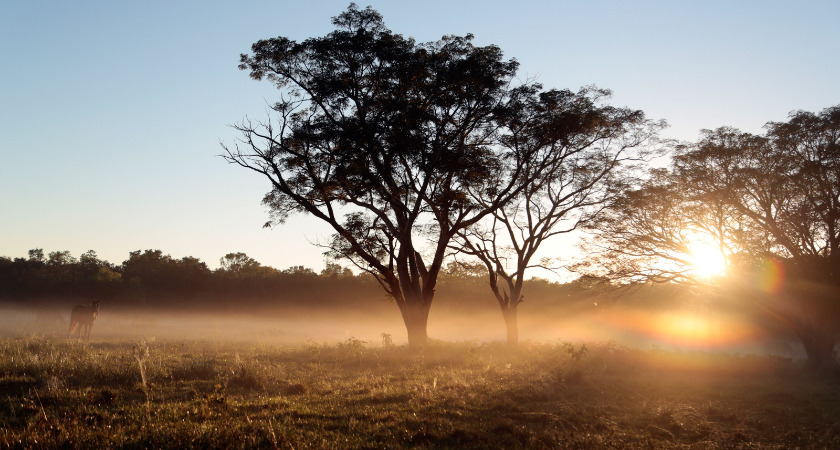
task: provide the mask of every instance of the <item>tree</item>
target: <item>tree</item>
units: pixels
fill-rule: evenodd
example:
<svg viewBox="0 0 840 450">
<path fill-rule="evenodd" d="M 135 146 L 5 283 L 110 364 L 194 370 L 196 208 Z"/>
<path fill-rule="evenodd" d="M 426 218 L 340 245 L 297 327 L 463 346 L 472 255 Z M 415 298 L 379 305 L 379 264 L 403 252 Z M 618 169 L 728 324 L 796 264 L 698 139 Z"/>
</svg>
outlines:
<svg viewBox="0 0 840 450">
<path fill-rule="evenodd" d="M 101 266 L 110 266 L 110 263 L 108 261 L 100 260 L 94 250 L 90 250 L 80 255 L 79 262 L 84 265 Z"/>
<path fill-rule="evenodd" d="M 599 233 L 593 244 L 603 249 L 598 258 L 600 269 L 592 272 L 612 280 L 674 281 L 698 284 L 700 280 L 722 291 L 736 291 L 742 299 L 752 300 L 784 321 L 800 339 L 812 365 L 823 366 L 833 363 L 833 351 L 840 329 L 840 254 L 840 107 L 834 106 L 817 114 L 799 111 L 791 114 L 788 122 L 767 123 L 765 136 L 756 136 L 726 127 L 704 132 L 699 142 L 679 147 L 670 170 L 658 173 L 640 189 L 630 192 L 611 206 L 610 213 L 593 227 Z M 691 247 L 704 242 L 715 247 L 728 266 L 727 277 L 700 279 L 698 255 Z"/>
<path fill-rule="evenodd" d="M 326 277 L 330 277 L 334 278 L 341 277 L 350 277 L 354 276 L 353 272 L 348 268 L 344 267 L 337 263 L 331 262 L 327 262 L 324 269 L 321 271 L 320 275 Z"/>
<path fill-rule="evenodd" d="M 313 269 L 306 267 L 302 265 L 298 265 L 296 266 L 292 266 L 281 272 L 287 274 L 301 276 L 310 277 L 314 277 L 318 275 Z"/>
<path fill-rule="evenodd" d="M 38 248 L 30 250 L 29 249 L 28 255 L 29 253 L 29 260 L 33 261 L 44 262 L 45 260 L 44 253 L 42 248 Z"/>
<path fill-rule="evenodd" d="M 587 87 L 576 93 L 567 90 L 543 92 L 534 102 L 525 105 L 520 114 L 525 120 L 515 139 L 515 145 L 538 147 L 549 153 L 554 165 L 539 176 L 527 177 L 530 168 L 526 167 L 524 189 L 505 206 L 492 211 L 488 219 L 458 233 L 451 247 L 461 253 L 473 256 L 484 264 L 489 275 L 489 286 L 500 306 L 506 326 L 508 344 L 518 344 L 517 306 L 523 302 L 522 288 L 527 269 L 538 267 L 553 270 L 547 261 L 533 261 L 538 249 L 547 240 L 558 235 L 575 231 L 595 218 L 604 205 L 620 191 L 626 180 L 619 170 L 624 163 L 645 158 L 664 123 L 647 121 L 641 111 L 604 105 L 603 101 L 610 96 L 610 91 Z M 475 203 L 487 206 L 492 199 L 484 199 L 479 191 L 474 198 Z M 500 279 L 508 289 L 500 289 Z"/>
<path fill-rule="evenodd" d="M 133 281 L 135 278 L 139 279 L 150 300 L 155 300 L 159 301 L 177 299 L 184 302 L 184 296 L 191 294 L 198 294 L 200 287 L 206 284 L 211 273 L 206 264 L 197 258 L 188 256 L 180 259 L 174 259 L 169 255 L 165 255 L 159 250 L 149 250 L 142 251 L 138 250 L 130 252 L 129 259 L 122 263 L 122 277 L 132 283 L 138 283 Z"/>
<path fill-rule="evenodd" d="M 261 267 L 260 263 L 241 252 L 229 253 L 220 259 L 220 268 L 219 270 L 233 274 L 246 274 L 252 272 L 260 267 Z"/>
<path fill-rule="evenodd" d="M 270 181 L 272 188 L 263 201 L 272 214 L 268 226 L 281 223 L 292 213 L 307 213 L 329 224 L 336 232 L 326 244 L 333 259 L 345 259 L 374 276 L 401 311 L 411 348 L 426 344 L 426 326 L 436 284 L 449 242 L 457 233 L 504 204 L 522 189 L 522 168 L 531 163 L 533 177 L 550 165 L 539 153 L 524 153 L 500 139 L 518 125 L 516 118 L 522 99 L 537 95 L 533 85 L 510 88 L 518 63 L 504 60 L 498 46 L 477 47 L 471 44 L 472 36 L 447 36 L 436 42 L 420 44 L 387 30 L 380 14 L 369 8 L 360 11 L 354 4 L 333 20 L 336 30 L 326 36 L 298 43 L 282 37 L 259 41 L 252 46 L 253 55 L 242 55 L 240 67 L 257 80 L 267 79 L 281 89 L 281 100 L 271 107 L 276 115 L 263 124 L 247 120 L 234 127 L 243 134 L 235 148 L 224 146 L 226 160 L 259 173 Z M 425 257 L 421 232 L 434 223 L 435 233 Z M 477 204 L 466 192 L 482 192 L 487 204 Z"/>
<path fill-rule="evenodd" d="M 49 258 L 46 264 L 57 266 L 74 264 L 78 261 L 73 257 L 72 257 L 69 251 L 57 251 L 49 253 Z"/>
<path fill-rule="evenodd" d="M 702 270 L 703 258 L 710 250 L 720 255 L 720 261 L 724 264 L 732 258 L 736 245 L 728 231 L 740 228 L 730 209 L 707 198 L 693 198 L 690 192 L 691 187 L 686 180 L 680 179 L 668 169 L 654 169 L 649 172 L 647 179 L 634 189 L 629 189 L 611 201 L 596 219 L 585 225 L 584 229 L 595 234 L 594 238 L 583 243 L 582 248 L 585 260 L 571 266 L 572 270 L 588 276 L 591 280 L 599 280 L 619 286 L 629 286 L 651 283 L 675 283 L 708 286 L 714 286 L 713 273 Z"/>
</svg>

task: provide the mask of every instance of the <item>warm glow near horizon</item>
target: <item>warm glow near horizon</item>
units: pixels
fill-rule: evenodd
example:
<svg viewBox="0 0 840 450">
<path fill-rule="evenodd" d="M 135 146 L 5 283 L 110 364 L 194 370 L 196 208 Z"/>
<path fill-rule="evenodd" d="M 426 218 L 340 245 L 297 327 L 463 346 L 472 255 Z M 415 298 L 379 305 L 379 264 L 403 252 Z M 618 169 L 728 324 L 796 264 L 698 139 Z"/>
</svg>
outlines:
<svg viewBox="0 0 840 450">
<path fill-rule="evenodd" d="M 690 249 L 692 264 L 699 275 L 706 278 L 714 276 L 723 275 L 726 270 L 726 261 L 720 249 L 710 244 L 701 242 L 696 244 Z"/>
</svg>

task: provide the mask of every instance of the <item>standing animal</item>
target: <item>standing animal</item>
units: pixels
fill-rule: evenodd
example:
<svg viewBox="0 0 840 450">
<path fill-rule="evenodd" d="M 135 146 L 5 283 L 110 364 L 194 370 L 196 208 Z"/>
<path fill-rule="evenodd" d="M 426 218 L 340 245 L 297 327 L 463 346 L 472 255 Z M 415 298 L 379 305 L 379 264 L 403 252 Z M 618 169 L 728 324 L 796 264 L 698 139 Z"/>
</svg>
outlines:
<svg viewBox="0 0 840 450">
<path fill-rule="evenodd" d="M 77 326 L 79 326 L 79 339 L 81 339 L 83 334 L 82 327 L 85 327 L 84 339 L 89 340 L 91 329 L 99 314 L 99 301 L 93 301 L 89 306 L 79 305 L 75 306 L 71 311 L 68 338 L 72 336 Z"/>
</svg>

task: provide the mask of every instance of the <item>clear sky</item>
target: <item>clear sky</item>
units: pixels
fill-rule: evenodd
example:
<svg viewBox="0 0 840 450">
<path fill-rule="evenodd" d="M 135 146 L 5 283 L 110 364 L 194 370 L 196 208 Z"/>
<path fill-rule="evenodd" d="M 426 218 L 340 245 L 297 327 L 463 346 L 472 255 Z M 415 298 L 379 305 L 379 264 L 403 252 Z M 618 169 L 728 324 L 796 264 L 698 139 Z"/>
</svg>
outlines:
<svg viewBox="0 0 840 450">
<path fill-rule="evenodd" d="M 301 40 L 331 32 L 330 18 L 348 7 L 348 1 L 133 1 L 26 1 L 0 2 L 0 256 L 25 257 L 29 249 L 68 250 L 76 257 L 90 248 L 109 261 L 120 264 L 133 249 L 160 249 L 174 257 L 196 256 L 215 268 L 223 254 L 242 251 L 264 264 L 280 268 L 302 264 L 319 270 L 323 265 L 322 251 L 309 243 L 331 232 L 317 221 L 300 217 L 272 230 L 260 228 L 267 218 L 259 200 L 270 187 L 264 179 L 219 159 L 220 141 L 231 143 L 236 135 L 226 126 L 247 116 L 262 118 L 276 91 L 266 82 L 255 82 L 237 68 L 238 59 L 257 39 L 280 36 Z M 474 33 L 478 45 L 495 44 L 521 62 L 521 77 L 537 77 L 546 87 L 571 88 L 594 84 L 614 91 L 613 104 L 643 109 L 650 118 L 668 120 L 667 137 L 694 140 L 700 129 L 728 125 L 758 133 L 765 122 L 784 120 L 792 109 L 817 111 L 840 102 L 840 1 L 448 1 L 379 1 L 372 3 L 392 30 L 420 41 L 436 40 L 443 35 Z M 549 251 L 567 252 L 562 243 Z"/>
</svg>

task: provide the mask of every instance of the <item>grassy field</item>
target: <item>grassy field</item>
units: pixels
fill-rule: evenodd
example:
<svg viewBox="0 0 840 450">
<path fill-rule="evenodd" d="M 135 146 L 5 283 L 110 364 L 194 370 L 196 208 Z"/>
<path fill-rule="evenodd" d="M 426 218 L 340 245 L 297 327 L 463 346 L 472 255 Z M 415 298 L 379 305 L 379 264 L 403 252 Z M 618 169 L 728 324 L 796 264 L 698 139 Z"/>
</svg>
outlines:
<svg viewBox="0 0 840 450">
<path fill-rule="evenodd" d="M 57 338 L 32 336 L 0 339 L 0 447 L 18 448 L 616 448 L 840 448 L 840 379 L 836 374 L 814 373 L 782 358 L 632 350 L 613 344 L 526 343 L 514 351 L 501 344 L 435 342 L 417 354 L 387 342 L 367 343 L 352 339 L 332 345 L 313 343 L 292 347 L 261 343 L 92 341 L 89 345 Z"/>
</svg>

